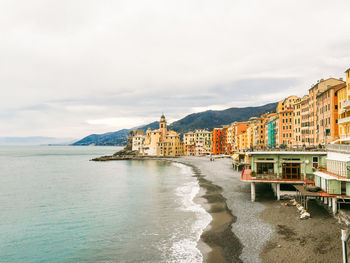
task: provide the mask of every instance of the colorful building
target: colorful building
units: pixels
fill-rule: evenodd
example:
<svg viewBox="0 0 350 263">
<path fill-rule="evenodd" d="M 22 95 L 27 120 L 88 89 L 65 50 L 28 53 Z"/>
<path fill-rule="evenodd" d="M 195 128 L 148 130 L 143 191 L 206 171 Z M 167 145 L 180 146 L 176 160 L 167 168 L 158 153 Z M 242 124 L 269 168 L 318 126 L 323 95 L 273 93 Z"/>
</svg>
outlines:
<svg viewBox="0 0 350 263">
<path fill-rule="evenodd" d="M 194 156 L 195 154 L 195 133 L 193 132 L 188 132 L 183 135 L 184 149 L 185 153 L 184 154 L 188 156 Z"/>
<path fill-rule="evenodd" d="M 302 108 L 301 101 L 302 103 L 302 98 L 297 98 L 299 99 L 296 99 L 293 105 L 293 117 L 294 121 L 293 130 L 293 138 L 292 145 L 295 146 L 301 146 L 303 145 L 302 140 L 301 126 L 302 124 Z"/>
<path fill-rule="evenodd" d="M 294 106 L 295 102 L 300 98 L 296 96 L 290 96 L 285 99 L 281 101 L 277 104 L 276 111 L 278 113 L 279 117 L 279 143 L 280 145 L 291 146 L 294 140 L 293 137 L 293 125 L 294 115 L 293 117 Z"/>
<path fill-rule="evenodd" d="M 206 155 L 211 154 L 212 151 L 213 133 L 207 130 L 196 130 L 194 134 L 195 138 L 195 155 L 198 156 Z"/>
<path fill-rule="evenodd" d="M 139 130 L 134 131 L 132 140 L 133 142 L 133 149 L 137 150 L 140 155 L 163 156 L 171 157 L 184 155 L 184 144 L 181 142 L 180 137 L 176 131 L 167 130 L 167 124 L 166 119 L 164 115 L 162 115 L 159 124 L 159 129 L 152 131 L 149 127 L 143 136 Z"/>
<path fill-rule="evenodd" d="M 320 166 L 325 166 L 326 162 L 326 152 L 314 151 L 256 151 L 252 152 L 247 152 L 251 161 L 250 168 L 245 169 L 242 173 L 241 181 L 248 182 L 251 184 L 251 197 L 252 201 L 255 201 L 255 183 L 267 183 L 271 184 L 273 188 L 278 200 L 282 194 L 281 188 L 281 184 L 303 185 L 306 182 L 313 182 L 314 178 L 314 169 Z"/>
<path fill-rule="evenodd" d="M 278 118 L 280 116 L 276 113 L 272 114 L 270 114 L 267 118 L 266 124 L 266 129 L 265 134 L 266 134 L 265 138 L 266 146 L 270 148 L 276 147 L 278 143 L 277 142 L 278 124 Z"/>
<path fill-rule="evenodd" d="M 317 94 L 317 114 L 318 112 L 317 120 L 317 131 L 316 140 L 319 144 L 324 145 L 333 141 L 339 139 L 338 124 L 338 102 L 337 91 L 346 86 L 344 82 L 341 84 L 327 87 L 324 91 Z"/>
<path fill-rule="evenodd" d="M 317 94 L 322 93 L 329 87 L 337 85 L 344 83 L 341 79 L 329 78 L 325 80 L 323 79 L 319 80 L 318 82 L 309 89 L 309 114 L 310 132 L 309 141 L 311 145 L 315 146 L 319 144 L 319 138 L 318 134 L 319 132 L 318 121 L 319 113 L 317 105 Z"/>
<path fill-rule="evenodd" d="M 337 93 L 338 101 L 338 117 L 339 131 L 339 135 L 340 139 L 344 139 L 350 137 L 350 69 L 349 69 L 345 72 L 346 76 L 346 86 L 342 88 L 339 89 Z"/>
<path fill-rule="evenodd" d="M 226 139 L 227 128 L 214 128 L 213 131 L 213 151 L 212 149 L 213 154 L 225 154 L 226 145 L 227 137 Z"/>
</svg>

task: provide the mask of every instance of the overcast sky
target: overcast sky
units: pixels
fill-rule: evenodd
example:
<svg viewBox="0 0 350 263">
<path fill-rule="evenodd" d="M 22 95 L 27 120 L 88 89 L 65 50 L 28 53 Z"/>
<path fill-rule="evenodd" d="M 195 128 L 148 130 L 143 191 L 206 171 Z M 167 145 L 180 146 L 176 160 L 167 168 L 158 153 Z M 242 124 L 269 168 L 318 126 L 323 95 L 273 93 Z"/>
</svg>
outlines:
<svg viewBox="0 0 350 263">
<path fill-rule="evenodd" d="M 302 96 L 318 79 L 332 77 L 345 77 L 344 71 L 350 67 L 350 1 L 321 1 L 220 0 L 213 1 L 201 0 L 147 0 L 106 1 L 42 0 L 0 0 L 0 136 L 44 136 L 80 138 L 92 133 L 102 133 L 145 124 L 158 119 L 163 111 L 170 122 L 191 113 L 209 109 L 222 109 L 234 106 L 254 106 L 276 101 L 293 94 Z"/>
</svg>

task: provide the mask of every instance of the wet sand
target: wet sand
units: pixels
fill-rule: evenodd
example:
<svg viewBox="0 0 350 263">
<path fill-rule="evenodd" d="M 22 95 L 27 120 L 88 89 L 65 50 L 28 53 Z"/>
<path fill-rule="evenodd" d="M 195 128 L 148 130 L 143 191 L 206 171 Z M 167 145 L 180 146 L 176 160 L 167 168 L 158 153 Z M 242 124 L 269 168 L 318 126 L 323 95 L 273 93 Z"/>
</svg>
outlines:
<svg viewBox="0 0 350 263">
<path fill-rule="evenodd" d="M 225 263 L 228 262 L 242 262 L 239 257 L 242 250 L 242 245 L 236 235 L 231 230 L 231 224 L 237 220 L 232 214 L 226 203 L 226 198 L 224 198 L 222 194 L 223 190 L 221 187 L 206 179 L 200 169 L 192 164 L 177 159 L 175 160 L 192 167 L 195 176 L 197 177 L 201 190 L 195 201 L 201 204 L 212 217 L 212 221 L 203 232 L 198 247 L 201 251 L 205 262 Z"/>
<path fill-rule="evenodd" d="M 201 249 L 201 245 L 198 245 L 204 256 L 204 262 L 260 262 L 259 256 L 264 244 L 272 234 L 273 230 L 259 218 L 259 214 L 263 210 L 264 206 L 259 204 L 253 204 L 250 202 L 249 185 L 240 181 L 239 174 L 233 171 L 230 159 L 219 159 L 211 163 L 208 157 L 181 157 L 173 160 L 195 167 L 200 173 L 202 178 L 198 178 L 201 186 L 207 189 L 207 194 L 203 196 L 207 201 L 210 207 L 203 206 L 212 215 L 213 219 L 211 223 L 202 235 L 201 240 L 207 244 L 212 248 L 211 252 Z M 205 186 L 208 181 L 216 187 L 214 188 Z M 226 217 L 227 213 L 231 218 Z M 226 211 L 223 214 L 222 210 Z"/>
</svg>

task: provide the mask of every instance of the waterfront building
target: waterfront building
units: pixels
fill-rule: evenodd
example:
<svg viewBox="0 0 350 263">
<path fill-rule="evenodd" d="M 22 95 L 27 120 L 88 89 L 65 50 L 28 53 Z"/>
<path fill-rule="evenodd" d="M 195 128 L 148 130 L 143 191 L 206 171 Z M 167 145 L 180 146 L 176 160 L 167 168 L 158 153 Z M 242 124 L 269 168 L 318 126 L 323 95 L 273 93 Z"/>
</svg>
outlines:
<svg viewBox="0 0 350 263">
<path fill-rule="evenodd" d="M 283 193 L 281 190 L 281 184 L 301 185 L 307 182 L 313 182 L 314 178 L 314 169 L 320 166 L 325 166 L 326 162 L 326 152 L 320 151 L 255 151 L 246 153 L 250 158 L 250 168 L 244 169 L 241 179 L 242 181 L 251 183 L 251 193 L 252 201 L 255 201 L 255 183 L 271 183 L 278 200 Z"/>
<path fill-rule="evenodd" d="M 303 146 L 310 146 L 310 119 L 309 121 L 310 115 L 310 111 L 309 104 L 310 98 L 309 100 L 309 95 L 304 95 L 300 102 L 301 108 L 301 142 Z"/>
<path fill-rule="evenodd" d="M 293 105 L 293 117 L 294 121 L 293 132 L 293 136 L 292 145 L 295 146 L 301 146 L 303 145 L 302 140 L 301 126 L 302 124 L 302 108 L 301 101 L 302 103 L 302 98 L 297 98 L 299 99 L 296 99 Z"/>
<path fill-rule="evenodd" d="M 254 136 L 255 134 L 254 142 L 255 148 L 263 148 L 265 145 L 265 130 L 266 114 L 264 114 L 259 117 L 258 117 L 254 123 Z"/>
<path fill-rule="evenodd" d="M 318 82 L 309 89 L 309 125 L 310 123 L 309 130 L 310 131 L 309 138 L 309 144 L 315 146 L 319 144 L 319 139 L 318 135 L 319 131 L 318 122 L 318 114 L 319 114 L 317 106 L 317 94 L 322 93 L 329 87 L 337 85 L 344 83 L 341 79 L 331 78 L 329 78 L 325 80 L 323 79 L 319 80 Z"/>
<path fill-rule="evenodd" d="M 248 149 L 252 149 L 256 146 L 255 143 L 255 130 L 256 132 L 255 126 L 258 118 L 254 117 L 251 117 L 248 122 L 247 127 L 247 147 Z"/>
<path fill-rule="evenodd" d="M 338 117 L 339 131 L 339 135 L 340 139 L 344 139 L 350 137 L 350 68 L 345 72 L 346 76 L 346 86 L 339 89 L 337 93 L 338 95 Z"/>
<path fill-rule="evenodd" d="M 202 130 L 204 129 L 200 130 L 196 130 L 194 133 L 195 143 L 195 155 L 198 156 L 206 155 L 211 154 L 212 150 L 213 134 L 213 133 L 207 130 Z"/>
<path fill-rule="evenodd" d="M 279 145 L 284 145 L 289 147 L 292 145 L 293 141 L 293 123 L 294 115 L 293 117 L 294 106 L 295 102 L 300 98 L 296 96 L 289 96 L 277 104 L 276 111 L 279 116 Z"/>
<path fill-rule="evenodd" d="M 132 151 L 140 151 L 144 146 L 145 138 L 144 131 L 139 129 L 131 132 L 132 140 Z"/>
<path fill-rule="evenodd" d="M 195 133 L 193 132 L 188 132 L 184 134 L 183 138 L 185 155 L 192 156 L 196 155 L 195 154 Z"/>
<path fill-rule="evenodd" d="M 321 192 L 320 198 L 324 203 L 329 205 L 332 209 L 334 214 L 337 212 L 338 204 L 348 204 L 350 201 L 350 150 L 349 139 L 344 142 L 348 144 L 329 144 L 326 146 L 327 152 L 327 163 L 326 167 L 321 167 L 314 173 L 315 177 L 315 182 L 316 186 L 322 189 L 322 194 Z"/>
<path fill-rule="evenodd" d="M 341 84 L 327 87 L 324 91 L 317 93 L 317 115 L 318 113 L 317 120 L 317 137 L 316 137 L 318 144 L 324 145 L 333 141 L 339 139 L 338 124 L 338 99 L 337 94 L 339 90 L 346 86 L 344 82 Z"/>
<path fill-rule="evenodd" d="M 276 113 L 272 113 L 274 114 L 270 114 L 267 118 L 265 126 L 265 142 L 267 147 L 272 148 L 276 147 L 277 145 L 277 141 L 278 123 L 278 119 L 279 115 Z"/>
<path fill-rule="evenodd" d="M 227 128 L 214 128 L 213 131 L 213 150 L 212 148 L 213 154 L 223 154 L 225 153 L 226 143 L 227 140 L 226 137 Z"/>
<path fill-rule="evenodd" d="M 239 139 L 240 141 L 239 135 L 242 133 L 247 131 L 247 122 L 235 122 L 234 124 L 233 122 L 234 128 L 234 144 L 232 146 L 232 150 L 235 151 L 239 151 L 241 146 L 239 145 L 241 145 Z"/>
<path fill-rule="evenodd" d="M 184 146 L 182 142 L 181 144 L 180 136 L 174 131 L 166 131 L 163 138 L 158 142 L 157 149 L 157 156 L 171 157 L 180 156 L 184 155 Z"/>
<path fill-rule="evenodd" d="M 137 150 L 140 155 L 161 156 L 167 156 L 171 157 L 184 155 L 184 144 L 181 142 L 179 134 L 175 131 L 167 130 L 167 124 L 166 119 L 163 114 L 160 119 L 159 125 L 159 129 L 152 131 L 149 127 L 147 130 L 145 135 L 143 135 L 143 131 L 139 130 L 132 131 L 133 138 L 132 139 L 133 145 L 133 149 Z"/>
</svg>

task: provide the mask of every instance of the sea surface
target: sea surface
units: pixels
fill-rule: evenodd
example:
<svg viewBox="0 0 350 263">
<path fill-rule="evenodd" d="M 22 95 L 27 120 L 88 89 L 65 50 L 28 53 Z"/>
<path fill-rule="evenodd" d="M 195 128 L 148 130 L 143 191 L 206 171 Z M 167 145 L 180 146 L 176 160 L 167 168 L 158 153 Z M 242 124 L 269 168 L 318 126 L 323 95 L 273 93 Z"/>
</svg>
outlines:
<svg viewBox="0 0 350 263">
<path fill-rule="evenodd" d="M 24 147 L 14 146 L 0 146 L 0 262 L 130 262 L 202 262 L 202 256 L 196 246 L 203 229 L 209 224 L 211 217 L 202 207 L 193 201 L 199 190 L 197 179 L 193 176 L 191 168 L 180 164 L 152 160 L 146 161 L 127 161 L 93 162 L 88 160 L 94 157 L 111 154 L 120 149 L 116 147 L 28 146 Z"/>
</svg>

